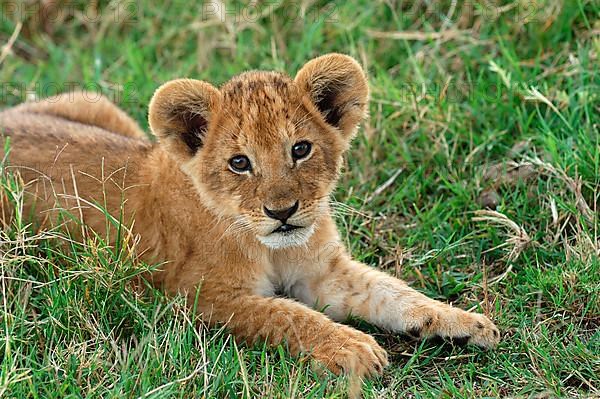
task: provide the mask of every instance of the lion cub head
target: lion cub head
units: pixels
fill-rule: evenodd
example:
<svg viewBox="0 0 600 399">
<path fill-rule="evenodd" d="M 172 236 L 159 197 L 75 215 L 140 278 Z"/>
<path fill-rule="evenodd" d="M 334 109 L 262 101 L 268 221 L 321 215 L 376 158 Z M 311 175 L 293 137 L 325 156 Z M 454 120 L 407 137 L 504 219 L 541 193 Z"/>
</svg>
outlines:
<svg viewBox="0 0 600 399">
<path fill-rule="evenodd" d="M 333 189 L 342 163 L 342 155 L 367 111 L 368 87 L 364 72 L 354 59 L 340 54 L 329 54 L 312 60 L 302 67 L 294 79 L 280 73 L 255 71 L 245 73 L 233 78 L 219 89 L 206 82 L 188 79 L 171 80 L 157 90 L 150 104 L 149 121 L 151 128 L 163 146 L 192 180 L 204 204 L 218 216 L 231 221 L 230 232 L 254 234 L 264 245 L 274 249 L 305 244 L 328 205 L 328 197 Z"/>
</svg>

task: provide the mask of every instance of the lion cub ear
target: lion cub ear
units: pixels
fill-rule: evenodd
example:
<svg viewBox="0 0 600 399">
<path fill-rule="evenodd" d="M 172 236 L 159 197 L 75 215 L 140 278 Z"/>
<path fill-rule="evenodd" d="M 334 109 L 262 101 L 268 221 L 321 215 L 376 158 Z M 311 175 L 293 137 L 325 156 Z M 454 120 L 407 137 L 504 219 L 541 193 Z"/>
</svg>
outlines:
<svg viewBox="0 0 600 399">
<path fill-rule="evenodd" d="M 327 123 L 340 130 L 347 139 L 353 138 L 359 123 L 367 116 L 369 91 L 365 73 L 357 61 L 347 55 L 332 53 L 315 58 L 304 65 L 295 77 L 295 81 L 299 88 L 308 96 L 312 103 L 322 115 Z"/>
<path fill-rule="evenodd" d="M 174 155 L 181 160 L 189 159 L 196 153 L 201 146 L 208 129 L 211 118 L 221 101 L 220 92 L 213 86 L 203 81 L 188 79 L 177 79 L 166 83 L 157 89 L 151 100 L 149 107 L 149 124 L 154 134 L 158 137 L 160 142 Z"/>
</svg>

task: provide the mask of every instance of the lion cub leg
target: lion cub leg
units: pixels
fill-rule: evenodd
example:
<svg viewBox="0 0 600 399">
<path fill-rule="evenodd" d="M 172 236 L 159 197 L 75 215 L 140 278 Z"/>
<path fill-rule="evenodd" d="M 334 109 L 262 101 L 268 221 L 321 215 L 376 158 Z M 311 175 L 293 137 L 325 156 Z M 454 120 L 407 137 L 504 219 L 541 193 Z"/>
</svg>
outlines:
<svg viewBox="0 0 600 399">
<path fill-rule="evenodd" d="M 324 269 L 328 272 L 309 282 L 307 294 L 334 319 L 341 320 L 352 314 L 385 329 L 423 339 L 439 337 L 461 344 L 466 343 L 488 348 L 494 347 L 499 341 L 500 335 L 498 328 L 485 315 L 469 312 L 429 298 L 408 286 L 405 282 L 363 264 L 353 261 L 346 254 L 335 257 Z"/>
<path fill-rule="evenodd" d="M 371 336 L 347 326 L 336 323 L 323 314 L 295 301 L 284 298 L 263 297 L 256 295 L 245 295 L 239 292 L 226 291 L 222 289 L 212 292 L 206 292 L 211 290 L 201 289 L 204 293 L 202 302 L 208 305 L 203 311 L 203 318 L 211 323 L 221 323 L 231 330 L 236 338 L 250 342 L 265 341 L 271 345 L 286 344 L 293 356 L 304 352 L 336 374 L 342 372 L 365 377 L 379 374 L 387 364 L 387 354 L 375 341 Z"/>
</svg>

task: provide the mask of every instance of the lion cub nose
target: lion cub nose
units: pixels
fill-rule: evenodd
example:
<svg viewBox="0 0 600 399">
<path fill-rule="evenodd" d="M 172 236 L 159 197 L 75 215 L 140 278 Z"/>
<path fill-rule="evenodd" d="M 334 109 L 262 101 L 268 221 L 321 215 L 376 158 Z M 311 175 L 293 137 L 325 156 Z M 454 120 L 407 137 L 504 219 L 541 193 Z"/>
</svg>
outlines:
<svg viewBox="0 0 600 399">
<path fill-rule="evenodd" d="M 269 217 L 280 221 L 284 223 L 298 210 L 299 204 L 297 200 L 292 207 L 285 209 L 272 210 L 267 208 L 266 206 L 263 207 L 265 214 Z"/>
</svg>

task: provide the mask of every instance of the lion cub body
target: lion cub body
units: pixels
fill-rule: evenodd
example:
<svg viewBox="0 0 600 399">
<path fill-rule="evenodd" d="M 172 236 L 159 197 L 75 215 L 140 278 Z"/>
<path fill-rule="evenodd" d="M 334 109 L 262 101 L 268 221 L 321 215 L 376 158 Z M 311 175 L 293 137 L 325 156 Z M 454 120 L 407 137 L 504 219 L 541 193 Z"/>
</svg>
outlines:
<svg viewBox="0 0 600 399">
<path fill-rule="evenodd" d="M 64 209 L 81 219 L 94 232 L 117 239 L 106 213 L 130 228 L 139 241 L 135 247 L 145 261 L 163 264 L 150 278 L 168 292 L 199 296 L 198 305 L 206 321 L 226 324 L 237 337 L 250 341 L 261 339 L 275 345 L 285 341 L 292 353 L 306 352 L 335 372 L 347 371 L 361 375 L 377 374 L 387 363 L 385 351 L 368 335 L 339 323 L 352 313 L 385 329 L 422 338 L 439 336 L 491 348 L 499 339 L 498 329 L 485 316 L 467 312 L 427 298 L 391 276 L 352 260 L 341 243 L 327 202 L 340 170 L 342 156 L 367 110 L 368 90 L 363 70 L 352 58 L 334 53 L 311 61 L 293 79 L 273 72 L 250 72 L 236 77 L 219 89 L 201 81 L 175 80 L 159 88 L 150 105 L 149 121 L 160 143 L 152 145 L 129 117 L 104 99 L 96 103 L 82 100 L 82 93 L 67 101 L 56 97 L 37 104 L 25 104 L 0 113 L 0 128 L 11 141 L 10 165 L 22 175 L 28 194 L 26 212 L 36 212 L 38 221 L 53 225 L 62 222 L 56 209 Z M 72 232 L 85 234 L 80 225 L 66 224 Z M 313 310 L 313 305 L 326 310 L 324 314 Z"/>
</svg>

